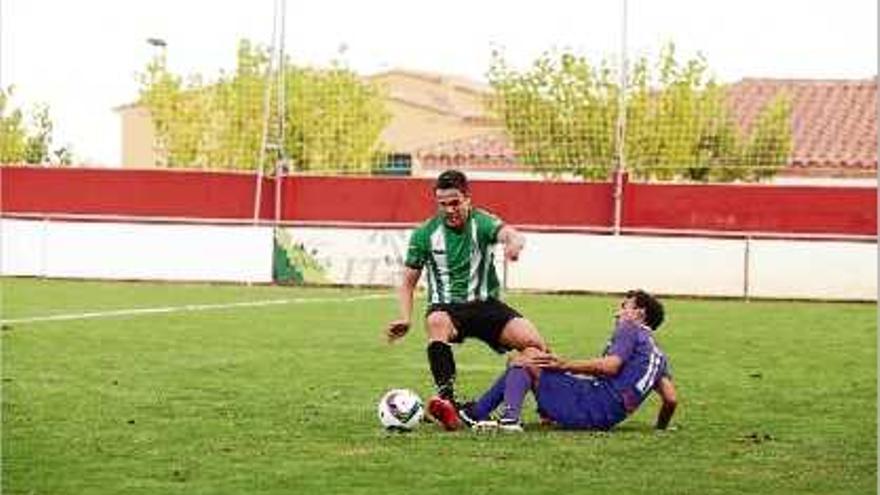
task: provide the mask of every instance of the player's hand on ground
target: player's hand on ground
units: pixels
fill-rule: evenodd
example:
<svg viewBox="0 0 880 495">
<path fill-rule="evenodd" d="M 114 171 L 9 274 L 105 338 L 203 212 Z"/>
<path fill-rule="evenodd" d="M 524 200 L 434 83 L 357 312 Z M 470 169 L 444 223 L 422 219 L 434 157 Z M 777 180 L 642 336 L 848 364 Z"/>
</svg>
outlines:
<svg viewBox="0 0 880 495">
<path fill-rule="evenodd" d="M 389 343 L 393 342 L 402 337 L 407 333 L 410 327 L 410 322 L 406 320 L 396 320 L 389 323 L 389 324 L 385 332 L 387 340 Z"/>
</svg>

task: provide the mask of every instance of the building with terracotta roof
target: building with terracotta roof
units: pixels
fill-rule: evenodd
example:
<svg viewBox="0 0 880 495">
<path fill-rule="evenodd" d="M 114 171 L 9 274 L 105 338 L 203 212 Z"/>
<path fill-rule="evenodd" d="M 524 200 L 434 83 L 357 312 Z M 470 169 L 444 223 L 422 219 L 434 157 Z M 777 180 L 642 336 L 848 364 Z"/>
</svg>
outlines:
<svg viewBox="0 0 880 495">
<path fill-rule="evenodd" d="M 487 103 L 492 94 L 491 86 L 463 78 L 423 72 L 395 69 L 364 78 L 383 88 L 391 119 L 379 137 L 386 148 L 401 156 L 410 157 L 414 175 L 431 175 L 450 166 L 483 173 L 528 175 L 528 168 L 520 162 L 502 123 L 487 111 Z M 781 172 L 780 177 L 875 178 L 877 169 L 877 79 L 857 80 L 795 80 L 746 78 L 729 86 L 728 96 L 731 112 L 741 129 L 747 130 L 765 105 L 781 92 L 789 95 L 791 104 L 793 149 L 788 166 Z M 123 166 L 142 166 L 155 163 L 151 143 L 153 134 L 144 111 L 135 104 L 118 107 L 123 123 Z"/>
<path fill-rule="evenodd" d="M 732 114 L 742 130 L 749 129 L 760 112 L 771 100 L 782 92 L 790 97 L 793 149 L 788 165 L 779 175 L 783 178 L 875 178 L 878 164 L 877 105 L 877 79 L 857 80 L 795 80 L 746 78 L 729 86 L 727 97 Z M 451 166 L 482 172 L 499 172 L 504 171 L 522 173 L 528 170 L 519 161 L 507 135 L 500 128 L 479 135 L 433 143 L 416 151 L 416 159 L 425 170 L 441 169 Z"/>
<path fill-rule="evenodd" d="M 415 156 L 418 150 L 446 141 L 465 140 L 488 134 L 497 134 L 501 128 L 500 123 L 488 115 L 485 109 L 487 100 L 492 93 L 488 85 L 460 77 L 408 70 L 394 69 L 363 78 L 382 89 L 391 118 L 379 137 L 385 148 L 398 155 Z M 142 168 L 155 166 L 159 152 L 154 148 L 155 136 L 148 110 L 135 102 L 115 108 L 122 121 L 122 167 Z"/>
<path fill-rule="evenodd" d="M 419 150 L 439 146 L 444 142 L 466 141 L 488 135 L 497 135 L 501 128 L 500 122 L 490 117 L 486 111 L 486 104 L 492 93 L 491 88 L 487 85 L 459 77 L 406 70 L 397 69 L 370 76 L 366 79 L 382 88 L 385 93 L 386 106 L 392 117 L 380 135 L 381 141 L 395 153 L 408 155 L 416 159 L 413 165 L 418 170 L 419 164 L 417 157 Z M 505 150 L 510 157 L 509 150 Z"/>
<path fill-rule="evenodd" d="M 748 78 L 731 85 L 728 95 L 733 114 L 742 128 L 749 128 L 762 107 L 779 93 L 787 94 L 791 102 L 791 120 L 793 144 L 792 154 L 785 174 L 797 176 L 854 177 L 875 176 L 878 164 L 877 105 L 877 79 L 857 80 L 802 80 L 756 79 Z"/>
</svg>

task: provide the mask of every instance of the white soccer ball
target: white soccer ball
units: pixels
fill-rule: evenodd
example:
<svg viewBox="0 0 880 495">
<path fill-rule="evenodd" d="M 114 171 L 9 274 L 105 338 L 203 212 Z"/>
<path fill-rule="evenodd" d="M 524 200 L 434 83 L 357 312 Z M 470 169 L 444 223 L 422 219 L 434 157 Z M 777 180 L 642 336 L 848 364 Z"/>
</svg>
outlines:
<svg viewBox="0 0 880 495">
<path fill-rule="evenodd" d="M 424 405 L 421 399 L 416 393 L 411 390 L 405 389 L 392 389 L 385 393 L 380 400 L 378 404 L 378 416 L 381 423 L 386 429 L 393 430 L 410 430 L 416 427 L 421 420 L 424 414 Z"/>
</svg>

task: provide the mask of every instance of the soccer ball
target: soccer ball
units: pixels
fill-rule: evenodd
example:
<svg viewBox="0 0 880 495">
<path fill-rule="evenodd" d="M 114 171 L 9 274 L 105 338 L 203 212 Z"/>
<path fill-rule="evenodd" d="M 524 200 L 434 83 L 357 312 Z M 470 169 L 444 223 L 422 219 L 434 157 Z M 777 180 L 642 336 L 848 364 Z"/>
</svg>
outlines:
<svg viewBox="0 0 880 495">
<path fill-rule="evenodd" d="M 402 430 L 406 431 L 415 428 L 421 420 L 424 414 L 424 406 L 421 399 L 416 393 L 411 390 L 405 389 L 392 389 L 385 393 L 380 400 L 377 407 L 379 420 L 386 429 L 393 430 Z"/>
</svg>

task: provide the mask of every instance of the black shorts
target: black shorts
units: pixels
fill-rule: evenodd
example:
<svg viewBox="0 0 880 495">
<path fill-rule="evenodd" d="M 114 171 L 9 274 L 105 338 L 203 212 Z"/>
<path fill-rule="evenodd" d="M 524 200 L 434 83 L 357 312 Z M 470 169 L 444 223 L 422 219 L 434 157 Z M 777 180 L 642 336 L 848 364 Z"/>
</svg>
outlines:
<svg viewBox="0 0 880 495">
<path fill-rule="evenodd" d="M 475 301 L 463 303 L 433 304 L 429 306 L 426 312 L 426 316 L 437 311 L 447 312 L 458 334 L 450 341 L 457 344 L 470 337 L 474 337 L 480 339 L 498 353 L 505 353 L 511 349 L 499 342 L 502 331 L 508 322 L 513 319 L 523 317 L 520 313 L 497 299 L 490 298 L 484 301 Z"/>
</svg>

